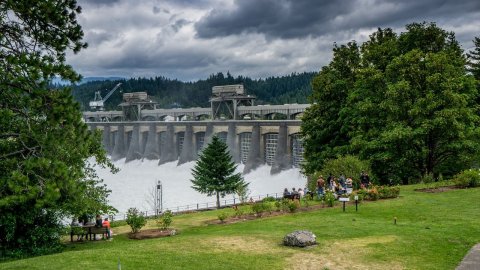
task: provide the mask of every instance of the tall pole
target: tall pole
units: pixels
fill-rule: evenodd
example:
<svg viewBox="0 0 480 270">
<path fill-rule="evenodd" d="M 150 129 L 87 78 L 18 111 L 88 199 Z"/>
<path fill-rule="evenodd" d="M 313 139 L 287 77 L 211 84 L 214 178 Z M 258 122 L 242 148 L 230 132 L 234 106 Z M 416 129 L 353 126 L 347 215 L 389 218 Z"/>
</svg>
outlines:
<svg viewBox="0 0 480 270">
<path fill-rule="evenodd" d="M 155 207 L 156 215 L 159 215 L 163 210 L 163 191 L 162 184 L 160 180 L 158 180 L 156 184 L 155 201 Z"/>
</svg>

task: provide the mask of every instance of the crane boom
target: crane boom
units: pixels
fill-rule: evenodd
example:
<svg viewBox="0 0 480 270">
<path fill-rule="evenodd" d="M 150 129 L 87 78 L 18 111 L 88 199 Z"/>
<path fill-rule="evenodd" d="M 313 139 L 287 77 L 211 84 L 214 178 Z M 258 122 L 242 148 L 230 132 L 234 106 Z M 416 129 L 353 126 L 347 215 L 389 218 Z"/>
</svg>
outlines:
<svg viewBox="0 0 480 270">
<path fill-rule="evenodd" d="M 101 97 L 100 92 L 101 91 L 96 91 L 94 100 L 89 102 L 89 106 L 93 109 L 103 110 L 104 108 L 104 102 L 109 99 L 114 92 L 122 85 L 122 83 L 118 83 L 112 90 L 110 90 L 108 94 L 103 98 Z"/>
<path fill-rule="evenodd" d="M 103 99 L 102 101 L 104 102 L 109 98 L 110 98 L 111 95 L 120 87 L 122 83 L 118 83 Z"/>
</svg>

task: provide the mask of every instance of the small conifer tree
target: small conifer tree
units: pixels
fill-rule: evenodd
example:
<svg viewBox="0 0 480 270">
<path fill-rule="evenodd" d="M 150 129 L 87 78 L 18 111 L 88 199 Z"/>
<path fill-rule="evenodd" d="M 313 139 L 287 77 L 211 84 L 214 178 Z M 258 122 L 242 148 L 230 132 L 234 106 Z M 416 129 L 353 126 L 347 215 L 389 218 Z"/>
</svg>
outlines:
<svg viewBox="0 0 480 270">
<path fill-rule="evenodd" d="M 214 136 L 210 144 L 203 150 L 198 159 L 196 164 L 192 170 L 192 175 L 194 179 L 190 181 L 193 183 L 192 188 L 201 193 L 206 194 L 209 196 L 216 195 L 217 208 L 220 208 L 220 196 L 235 193 L 239 187 L 245 187 L 249 184 L 244 181 L 241 173 L 235 173 L 236 167 L 237 167 L 233 161 L 231 155 L 229 154 L 227 145 L 216 136 Z"/>
</svg>

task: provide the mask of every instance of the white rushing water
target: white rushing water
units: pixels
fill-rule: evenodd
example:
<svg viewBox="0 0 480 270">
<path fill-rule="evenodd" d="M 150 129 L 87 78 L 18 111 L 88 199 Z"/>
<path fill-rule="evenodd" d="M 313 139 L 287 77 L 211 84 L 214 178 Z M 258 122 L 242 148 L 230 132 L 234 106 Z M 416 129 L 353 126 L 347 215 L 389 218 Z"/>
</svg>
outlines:
<svg viewBox="0 0 480 270">
<path fill-rule="evenodd" d="M 144 211 L 152 211 L 153 207 L 152 190 L 154 190 L 157 180 L 161 180 L 163 191 L 163 208 L 174 208 L 179 206 L 192 205 L 199 203 L 215 202 L 215 197 L 209 197 L 192 189 L 191 177 L 191 170 L 196 162 L 191 162 L 178 166 L 176 161 L 168 163 L 158 166 L 158 161 L 140 160 L 125 163 L 124 159 L 113 163 L 121 170 L 116 174 L 112 174 L 106 169 L 97 168 L 97 172 L 100 178 L 104 179 L 104 182 L 112 192 L 109 197 L 110 204 L 119 210 L 119 213 L 124 213 L 129 207 L 135 207 Z M 284 188 L 304 188 L 306 184 L 306 178 L 300 173 L 298 169 L 291 169 L 275 175 L 270 175 L 270 166 L 264 165 L 244 176 L 245 181 L 250 183 L 249 188 L 250 196 L 254 197 L 260 195 L 282 193 Z M 243 170 L 243 165 L 239 165 L 236 170 L 240 172 Z M 233 199 L 233 195 L 228 195 L 223 199 Z"/>
</svg>

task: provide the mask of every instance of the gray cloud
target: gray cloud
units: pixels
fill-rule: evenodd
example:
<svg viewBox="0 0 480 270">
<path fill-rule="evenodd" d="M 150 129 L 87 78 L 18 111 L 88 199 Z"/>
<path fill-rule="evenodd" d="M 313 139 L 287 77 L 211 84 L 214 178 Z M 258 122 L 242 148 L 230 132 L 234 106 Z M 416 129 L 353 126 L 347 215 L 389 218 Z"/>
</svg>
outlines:
<svg viewBox="0 0 480 270">
<path fill-rule="evenodd" d="M 152 10 L 154 14 L 157 14 L 161 12 L 168 14 L 171 12 L 167 9 L 162 8 L 155 6 L 154 6 Z"/>
<path fill-rule="evenodd" d="M 305 0 L 235 0 L 234 8 L 227 9 L 215 8 L 195 24 L 197 35 L 201 38 L 223 37 L 243 33 L 260 33 L 268 37 L 279 38 L 304 38 L 308 36 L 318 37 L 332 32 L 349 31 L 367 27 L 402 26 L 406 23 L 419 20 L 442 21 L 451 19 L 471 13 L 478 13 L 480 9 L 480 1 L 476 0 L 459 1 L 455 0 L 409 0 L 405 1 L 383 0 L 372 1 L 364 0 L 351 1 L 347 0 L 331 1 Z"/>
<path fill-rule="evenodd" d="M 466 0 L 407 0 L 403 1 L 385 0 L 240 0 L 101 0 L 80 0 L 78 5 L 84 5 L 83 13 L 79 17 L 89 47 L 76 55 L 70 53 L 67 58 L 69 64 L 85 76 L 164 76 L 186 80 L 194 80 L 204 78 L 213 73 L 230 71 L 234 75 L 243 75 L 255 78 L 288 74 L 293 72 L 318 71 L 331 60 L 333 43 L 342 44 L 351 40 L 362 42 L 378 27 L 391 27 L 399 34 L 408 22 L 435 21 L 441 28 L 455 32 L 464 49 L 471 47 L 473 37 L 480 35 L 480 1 Z"/>
<path fill-rule="evenodd" d="M 176 21 L 171 25 L 171 26 L 174 31 L 177 32 L 184 26 L 190 23 L 191 23 L 191 22 L 185 19 L 180 19 Z"/>
<path fill-rule="evenodd" d="M 331 23 L 336 17 L 347 14 L 353 9 L 352 2 L 347 0 L 329 1 L 307 0 L 265 0 L 261 1 L 253 0 L 236 0 L 234 10 L 214 9 L 204 17 L 196 24 L 196 28 L 198 36 L 204 38 L 220 37 L 244 33 L 261 33 L 269 36 L 283 38 L 305 37 L 310 35 L 317 36 L 326 33 L 331 27 Z"/>
<path fill-rule="evenodd" d="M 85 5 L 83 4 L 98 5 L 111 5 L 119 2 L 121 0 L 78 0 L 78 4 L 81 6 Z"/>
</svg>

